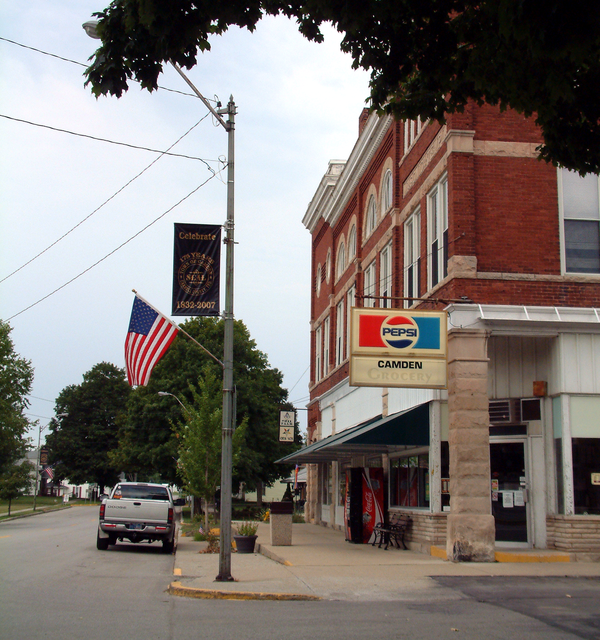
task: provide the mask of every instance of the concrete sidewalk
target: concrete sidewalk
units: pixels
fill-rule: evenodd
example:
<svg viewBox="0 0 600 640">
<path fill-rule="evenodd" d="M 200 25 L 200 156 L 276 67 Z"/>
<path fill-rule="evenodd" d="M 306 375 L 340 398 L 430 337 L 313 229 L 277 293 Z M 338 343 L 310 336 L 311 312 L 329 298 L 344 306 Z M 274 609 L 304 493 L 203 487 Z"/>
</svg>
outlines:
<svg viewBox="0 0 600 640">
<path fill-rule="evenodd" d="M 391 548 L 386 551 L 370 545 L 357 545 L 346 542 L 343 533 L 311 524 L 293 524 L 292 545 L 272 547 L 270 543 L 270 524 L 259 524 L 256 552 L 252 554 L 232 553 L 231 570 L 234 582 L 215 582 L 219 567 L 219 554 L 200 553 L 207 545 L 186 537 L 180 537 L 174 561 L 174 578 L 169 588 L 169 593 L 190 597 L 211 598 L 303 600 L 323 599 L 336 600 L 395 600 L 413 598 L 416 591 L 436 588 L 430 576 L 600 576 L 600 563 L 539 561 L 531 562 L 452 563 L 437 557 Z"/>
</svg>

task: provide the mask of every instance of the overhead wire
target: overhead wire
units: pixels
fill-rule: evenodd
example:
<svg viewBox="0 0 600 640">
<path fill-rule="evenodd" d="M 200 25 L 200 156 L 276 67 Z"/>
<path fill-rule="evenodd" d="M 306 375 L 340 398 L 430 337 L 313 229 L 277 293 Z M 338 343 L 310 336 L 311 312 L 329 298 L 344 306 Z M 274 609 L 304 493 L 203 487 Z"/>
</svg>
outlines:
<svg viewBox="0 0 600 640">
<path fill-rule="evenodd" d="M 6 276 L 0 279 L 0 284 L 20 271 L 45 253 L 65 238 L 94 215 L 114 198 L 148 170 L 155 164 L 171 149 L 175 146 L 205 119 L 211 114 L 208 113 L 195 124 L 168 148 L 167 151 L 156 158 L 146 167 L 126 183 L 83 219 L 43 250 Z M 207 165 L 210 171 L 214 174 L 216 173 L 211 167 Z"/>
<path fill-rule="evenodd" d="M 105 256 L 65 283 L 46 295 L 10 317 L 6 321 L 8 322 L 18 316 L 32 308 L 53 295 L 96 267 L 137 237 L 189 198 L 218 174 L 214 174 L 194 189 L 175 204 L 120 245 L 111 251 Z"/>
</svg>

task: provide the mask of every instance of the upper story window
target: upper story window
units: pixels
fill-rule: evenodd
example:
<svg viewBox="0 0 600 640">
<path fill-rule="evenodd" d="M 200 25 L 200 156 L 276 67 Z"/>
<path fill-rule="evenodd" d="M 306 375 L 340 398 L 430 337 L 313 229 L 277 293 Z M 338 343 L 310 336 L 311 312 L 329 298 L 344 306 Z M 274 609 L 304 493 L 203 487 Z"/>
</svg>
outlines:
<svg viewBox="0 0 600 640">
<path fill-rule="evenodd" d="M 351 312 L 352 308 L 356 306 L 356 287 L 357 286 L 353 285 L 348 291 L 346 295 L 346 310 L 347 314 L 346 327 L 346 331 L 347 353 L 350 353 L 350 338 L 351 334 L 350 330 L 351 316 Z"/>
<path fill-rule="evenodd" d="M 321 285 L 323 277 L 322 268 L 321 264 L 317 265 L 316 276 L 315 288 L 317 297 L 320 295 L 321 289 Z"/>
<path fill-rule="evenodd" d="M 385 174 L 383 179 L 382 200 L 382 212 L 384 213 L 388 211 L 392 206 L 393 200 L 393 182 L 392 173 L 389 169 Z"/>
<path fill-rule="evenodd" d="M 595 175 L 588 175 L 581 177 L 578 173 L 562 169 L 560 171 L 562 203 L 562 212 L 564 228 L 564 263 L 566 272 L 600 274 L 600 226 L 599 177 Z"/>
<path fill-rule="evenodd" d="M 421 222 L 420 208 L 417 208 L 406 221 L 404 225 L 404 294 L 406 298 L 420 298 L 420 293 L 420 220 Z"/>
<path fill-rule="evenodd" d="M 325 266 L 325 278 L 328 283 L 329 283 L 331 274 L 331 249 L 328 250 Z"/>
<path fill-rule="evenodd" d="M 354 224 L 350 230 L 348 238 L 348 259 L 349 261 L 353 260 L 356 256 L 357 249 L 356 228 Z"/>
<path fill-rule="evenodd" d="M 327 375 L 329 371 L 329 365 L 330 343 L 330 319 L 328 316 L 323 322 L 323 376 Z"/>
<path fill-rule="evenodd" d="M 375 299 L 368 296 L 377 296 L 376 287 L 376 262 L 375 260 L 369 264 L 364 273 L 363 302 L 363 307 L 375 307 Z"/>
<path fill-rule="evenodd" d="M 372 234 L 376 227 L 377 219 L 376 201 L 374 196 L 371 196 L 368 203 L 366 221 L 366 239 Z"/>
<path fill-rule="evenodd" d="M 423 127 L 420 117 L 415 120 L 404 120 L 404 152 L 406 153 L 410 149 L 421 132 Z"/>
<path fill-rule="evenodd" d="M 379 289 L 382 299 L 380 305 L 383 308 L 389 308 L 393 307 L 391 298 L 392 294 L 392 246 L 391 242 L 382 249 L 380 255 L 380 285 Z"/>
<path fill-rule="evenodd" d="M 344 361 L 344 335 L 346 320 L 344 313 L 344 299 L 342 298 L 336 307 L 336 326 L 335 349 L 335 365 L 338 366 Z"/>
<path fill-rule="evenodd" d="M 322 377 L 322 329 L 320 325 L 315 331 L 315 381 L 319 381 Z"/>
<path fill-rule="evenodd" d="M 346 250 L 344 241 L 342 240 L 339 245 L 338 250 L 337 262 L 336 273 L 336 277 L 339 278 L 342 276 L 346 268 Z"/>
<path fill-rule="evenodd" d="M 439 283 L 447 274 L 448 252 L 448 209 L 447 186 L 447 176 L 444 176 L 429 193 L 427 197 L 428 247 L 428 283 L 430 289 Z"/>
</svg>

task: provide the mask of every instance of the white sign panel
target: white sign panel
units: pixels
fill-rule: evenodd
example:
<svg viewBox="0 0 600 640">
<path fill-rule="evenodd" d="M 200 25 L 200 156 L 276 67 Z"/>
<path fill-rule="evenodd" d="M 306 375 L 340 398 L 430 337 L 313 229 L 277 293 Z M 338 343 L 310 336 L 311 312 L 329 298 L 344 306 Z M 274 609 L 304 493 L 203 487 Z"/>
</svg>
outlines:
<svg viewBox="0 0 600 640">
<path fill-rule="evenodd" d="M 280 410 L 279 415 L 279 427 L 294 427 L 295 423 L 295 411 Z"/>
<path fill-rule="evenodd" d="M 294 427 L 280 427 L 279 432 L 279 442 L 294 442 Z"/>
<path fill-rule="evenodd" d="M 354 356 L 351 362 L 349 384 L 355 386 L 402 387 L 431 388 L 446 388 L 447 382 L 447 363 L 445 359 L 441 360 L 430 359 L 381 357 L 373 356 Z"/>
</svg>

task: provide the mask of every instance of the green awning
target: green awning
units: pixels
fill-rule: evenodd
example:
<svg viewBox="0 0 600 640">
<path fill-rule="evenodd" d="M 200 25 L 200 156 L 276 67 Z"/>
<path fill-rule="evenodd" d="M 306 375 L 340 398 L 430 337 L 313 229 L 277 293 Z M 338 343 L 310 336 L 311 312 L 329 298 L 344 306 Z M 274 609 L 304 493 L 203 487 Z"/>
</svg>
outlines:
<svg viewBox="0 0 600 640">
<path fill-rule="evenodd" d="M 353 456 L 387 454 L 411 448 L 429 445 L 429 402 L 404 411 L 385 417 L 378 416 L 341 432 L 318 441 L 277 461 L 282 464 L 295 463 L 314 463 L 348 459 Z"/>
</svg>

